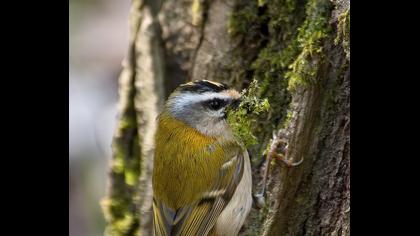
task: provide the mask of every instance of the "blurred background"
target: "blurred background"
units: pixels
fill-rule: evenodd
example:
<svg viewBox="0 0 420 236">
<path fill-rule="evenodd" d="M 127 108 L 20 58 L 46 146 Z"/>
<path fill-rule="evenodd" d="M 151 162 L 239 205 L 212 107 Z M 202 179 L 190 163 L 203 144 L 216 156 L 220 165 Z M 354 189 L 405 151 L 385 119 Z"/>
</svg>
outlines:
<svg viewBox="0 0 420 236">
<path fill-rule="evenodd" d="M 117 91 L 118 77 L 121 70 L 121 63 L 127 50 L 128 42 L 128 16 L 130 4 L 130 0 L 69 0 L 69 7 L 69 132 L 69 236 L 92 236 L 103 235 L 105 223 L 99 203 L 100 199 L 104 197 L 107 183 L 107 165 L 111 155 L 111 141 L 116 119 L 118 93 Z"/>
</svg>

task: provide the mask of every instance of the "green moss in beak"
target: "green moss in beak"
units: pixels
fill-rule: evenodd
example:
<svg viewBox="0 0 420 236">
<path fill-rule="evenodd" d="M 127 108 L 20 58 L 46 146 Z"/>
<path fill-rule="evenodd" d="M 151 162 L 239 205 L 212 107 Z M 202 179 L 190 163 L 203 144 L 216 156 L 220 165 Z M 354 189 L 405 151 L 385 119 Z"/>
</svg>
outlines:
<svg viewBox="0 0 420 236">
<path fill-rule="evenodd" d="M 252 129 L 255 124 L 259 114 L 263 112 L 267 112 L 270 107 L 269 103 L 267 98 L 262 99 L 258 98 L 257 92 L 259 91 L 258 81 L 254 80 L 247 89 L 241 92 L 241 99 L 239 104 L 236 109 L 232 108 L 227 111 L 227 120 L 231 127 L 236 138 L 244 143 L 245 146 L 248 147 L 257 143 L 257 138 L 252 134 Z"/>
</svg>

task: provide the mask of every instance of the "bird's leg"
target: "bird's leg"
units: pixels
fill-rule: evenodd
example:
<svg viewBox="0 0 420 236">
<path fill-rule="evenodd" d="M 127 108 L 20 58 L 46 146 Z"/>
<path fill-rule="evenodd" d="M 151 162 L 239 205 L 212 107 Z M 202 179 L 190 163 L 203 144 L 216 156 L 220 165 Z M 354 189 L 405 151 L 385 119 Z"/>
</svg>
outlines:
<svg viewBox="0 0 420 236">
<path fill-rule="evenodd" d="M 266 191 L 266 185 L 268 174 L 269 167 L 272 159 L 273 157 L 276 159 L 281 161 L 286 164 L 287 167 L 292 167 L 300 165 L 303 161 L 304 160 L 303 158 L 299 161 L 295 163 L 292 162 L 292 160 L 287 159 L 288 153 L 287 146 L 285 149 L 285 154 L 281 154 L 276 151 L 279 145 L 283 143 L 283 144 L 287 144 L 287 140 L 280 138 L 278 134 L 274 133 L 273 134 L 273 138 L 271 142 L 266 161 L 266 165 L 263 178 L 262 185 L 262 190 L 257 194 L 253 197 L 256 199 L 256 203 L 259 208 L 263 206 L 265 202 L 264 198 Z"/>
</svg>

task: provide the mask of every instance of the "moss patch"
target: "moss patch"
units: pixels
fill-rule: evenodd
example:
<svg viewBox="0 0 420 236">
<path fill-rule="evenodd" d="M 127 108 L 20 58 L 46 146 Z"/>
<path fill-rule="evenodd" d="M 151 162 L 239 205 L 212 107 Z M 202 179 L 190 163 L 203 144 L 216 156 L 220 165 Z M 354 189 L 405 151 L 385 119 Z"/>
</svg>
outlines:
<svg viewBox="0 0 420 236">
<path fill-rule="evenodd" d="M 296 58 L 289 66 L 290 71 L 289 71 L 284 75 L 289 79 L 289 83 L 288 87 L 289 91 L 295 91 L 298 86 L 307 86 L 308 84 L 312 84 L 316 82 L 316 75 L 323 58 L 323 40 L 329 35 L 330 29 L 328 22 L 332 4 L 327 1 L 322 1 L 312 0 L 308 2 L 306 11 L 307 17 L 304 23 L 298 30 L 299 32 L 297 38 L 298 45 L 300 52 Z"/>
<path fill-rule="evenodd" d="M 252 128 L 257 121 L 257 117 L 263 112 L 267 112 L 270 106 L 268 100 L 259 98 L 257 93 L 259 89 L 258 83 L 255 79 L 248 88 L 247 90 L 243 90 L 241 94 L 242 96 L 242 100 L 237 110 L 228 112 L 228 121 L 237 139 L 242 141 L 246 147 L 248 147 L 257 143 L 257 138 L 253 133 Z"/>
<path fill-rule="evenodd" d="M 346 55 L 347 60 L 350 60 L 350 9 L 348 9 L 342 13 L 338 16 L 337 32 L 337 36 L 334 41 L 335 45 L 338 45 L 341 41 L 341 44 Z"/>
<path fill-rule="evenodd" d="M 230 83 L 245 88 L 254 80 L 258 81 L 259 88 L 255 95 L 260 99 L 267 99 L 270 105 L 270 109 L 266 112 L 260 113 L 258 117 L 254 117 L 255 121 L 252 127 L 254 136 L 258 141 L 253 145 L 249 146 L 249 151 L 252 157 L 260 157 L 271 137 L 272 131 L 280 127 L 286 118 L 288 109 L 291 99 L 291 94 L 288 88 L 288 79 L 284 74 L 290 70 L 289 66 L 299 54 L 299 44 L 297 40 L 298 29 L 305 20 L 305 8 L 306 0 L 287 0 L 247 1 L 243 0 L 237 2 L 229 21 L 229 33 L 236 46 L 233 52 L 233 56 L 232 73 Z M 260 159 L 251 158 L 252 161 L 255 165 Z"/>
<path fill-rule="evenodd" d="M 291 120 L 290 104 L 292 95 L 298 87 L 307 86 L 316 83 L 319 69 L 325 62 L 324 53 L 324 46 L 331 33 L 331 28 L 329 22 L 333 3 L 327 0 L 256 0 L 252 1 L 238 0 L 234 7 L 234 11 L 230 18 L 228 31 L 235 46 L 231 68 L 232 74 L 229 82 L 245 88 L 253 84 L 253 80 L 258 81 L 258 88 L 249 96 L 260 102 L 266 100 L 270 106 L 267 112 L 261 112 L 257 115 L 250 115 L 243 111 L 239 113 L 233 122 L 233 127 L 237 123 L 239 136 L 246 140 L 253 165 L 257 165 L 272 136 L 272 131 L 281 128 L 285 128 Z M 267 211 L 261 210 L 250 213 L 251 223 L 246 226 L 245 235 L 260 235 L 262 224 L 266 217 Z"/>
</svg>

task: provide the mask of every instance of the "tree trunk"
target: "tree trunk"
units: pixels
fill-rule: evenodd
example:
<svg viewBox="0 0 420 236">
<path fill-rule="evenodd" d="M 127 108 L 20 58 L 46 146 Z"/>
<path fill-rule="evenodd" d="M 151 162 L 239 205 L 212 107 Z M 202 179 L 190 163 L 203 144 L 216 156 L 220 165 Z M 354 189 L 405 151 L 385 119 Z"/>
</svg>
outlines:
<svg viewBox="0 0 420 236">
<path fill-rule="evenodd" d="M 114 136 L 112 161 L 110 167 L 110 182 L 107 196 L 102 203 L 108 224 L 106 235 L 151 235 L 151 177 L 154 143 L 155 119 L 169 93 L 181 83 L 191 80 L 206 79 L 225 82 L 240 90 L 246 89 L 253 80 L 258 81 L 259 88 L 250 95 L 259 98 L 267 98 L 270 104 L 270 110 L 257 116 L 250 116 L 251 130 L 259 142 L 248 147 L 252 163 L 253 173 L 254 193 L 261 192 L 263 175 L 269 167 L 264 204 L 255 204 L 240 234 L 245 235 L 349 235 L 350 172 L 349 129 L 350 101 L 349 0 L 258 0 L 213 0 L 145 1 L 133 0 L 130 16 L 131 36 L 129 50 L 120 79 L 120 110 L 119 124 Z M 287 145 L 285 159 L 296 162 L 303 159 L 301 165 L 289 167 L 279 160 L 268 160 L 265 150 L 274 142 L 273 133 L 281 134 Z M 280 152 L 284 148 L 280 147 L 275 151 Z"/>
</svg>

